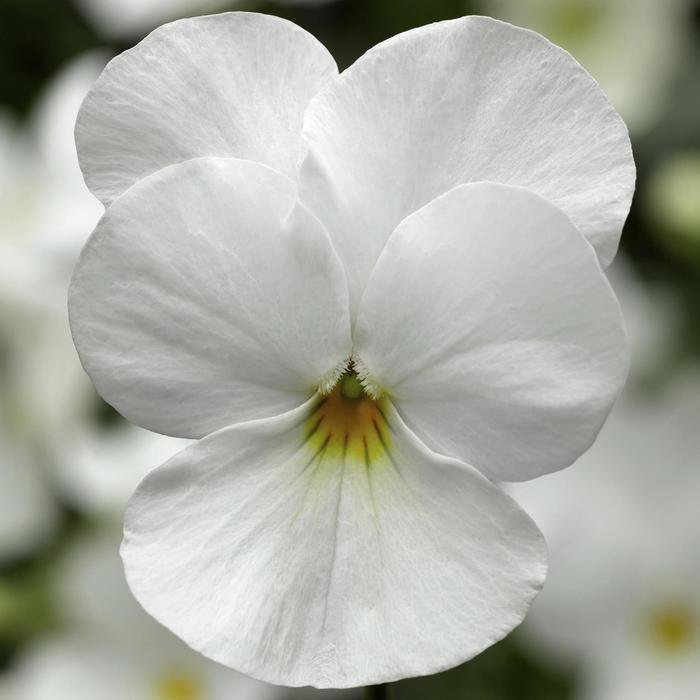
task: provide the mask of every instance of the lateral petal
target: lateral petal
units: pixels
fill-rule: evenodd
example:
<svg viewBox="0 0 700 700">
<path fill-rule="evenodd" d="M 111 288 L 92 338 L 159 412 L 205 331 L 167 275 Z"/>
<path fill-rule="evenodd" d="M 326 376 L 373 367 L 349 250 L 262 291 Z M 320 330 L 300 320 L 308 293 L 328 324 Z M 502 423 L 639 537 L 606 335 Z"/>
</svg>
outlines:
<svg viewBox="0 0 700 700">
<path fill-rule="evenodd" d="M 476 183 L 457 187 L 404 220 L 393 233 L 379 259 L 362 298 L 354 333 L 354 351 L 369 384 L 391 396 L 404 419 L 433 450 L 465 460 L 494 480 L 525 480 L 569 465 L 592 444 L 626 378 L 628 363 L 626 339 L 619 306 L 592 250 L 564 213 L 532 192 L 517 187 L 491 183 Z"/>
<path fill-rule="evenodd" d="M 302 404 L 328 376 L 336 373 L 350 353 L 350 328 L 346 285 L 343 270 L 319 221 L 297 205 L 295 185 L 284 176 L 260 164 L 233 159 L 202 158 L 171 166 L 136 184 L 108 209 L 83 251 L 69 290 L 69 313 L 74 340 L 84 366 L 102 396 L 131 421 L 155 431 L 182 437 L 198 437 L 238 421 L 275 415 Z"/>
</svg>

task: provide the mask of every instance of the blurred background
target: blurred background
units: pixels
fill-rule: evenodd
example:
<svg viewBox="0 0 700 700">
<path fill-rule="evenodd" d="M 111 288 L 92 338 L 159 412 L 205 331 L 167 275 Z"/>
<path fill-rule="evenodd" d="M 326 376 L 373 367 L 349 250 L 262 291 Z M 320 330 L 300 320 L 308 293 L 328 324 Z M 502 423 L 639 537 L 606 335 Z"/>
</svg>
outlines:
<svg viewBox="0 0 700 700">
<path fill-rule="evenodd" d="M 187 442 L 158 436 L 129 425 L 96 396 L 75 355 L 67 326 L 66 289 L 74 261 L 103 209 L 83 187 L 71 133 L 79 103 L 107 60 L 168 19 L 228 9 L 251 9 L 285 16 L 312 32 L 330 49 L 342 69 L 378 41 L 418 25 L 471 13 L 486 14 L 537 30 L 572 53 L 595 76 L 629 125 L 638 171 L 637 193 L 610 278 L 622 302 L 632 348 L 631 380 L 595 446 L 570 469 L 511 489 L 544 531 L 551 549 L 551 572 L 545 589 L 521 629 L 468 664 L 437 676 L 400 682 L 390 688 L 393 699 L 539 700 L 693 700 L 700 698 L 700 3 L 690 0 L 284 0 L 275 3 L 207 0 L 0 0 L 0 553 L 0 699 L 7 700 L 249 700 L 362 696 L 359 692 L 290 691 L 255 682 L 199 658 L 142 613 L 125 586 L 117 552 L 123 506 L 140 478 Z"/>
</svg>

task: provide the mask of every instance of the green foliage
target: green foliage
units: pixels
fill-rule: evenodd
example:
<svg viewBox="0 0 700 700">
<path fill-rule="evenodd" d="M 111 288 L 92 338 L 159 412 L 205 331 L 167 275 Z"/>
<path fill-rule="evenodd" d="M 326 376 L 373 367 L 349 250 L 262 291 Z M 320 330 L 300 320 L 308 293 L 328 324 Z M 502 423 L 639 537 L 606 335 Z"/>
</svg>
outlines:
<svg viewBox="0 0 700 700">
<path fill-rule="evenodd" d="M 80 52 L 100 45 L 100 40 L 67 0 L 33 0 L 29 3 L 18 0 L 0 0 L 0 79 L 3 106 L 21 114 L 26 113 L 43 85 L 63 63 Z"/>
</svg>

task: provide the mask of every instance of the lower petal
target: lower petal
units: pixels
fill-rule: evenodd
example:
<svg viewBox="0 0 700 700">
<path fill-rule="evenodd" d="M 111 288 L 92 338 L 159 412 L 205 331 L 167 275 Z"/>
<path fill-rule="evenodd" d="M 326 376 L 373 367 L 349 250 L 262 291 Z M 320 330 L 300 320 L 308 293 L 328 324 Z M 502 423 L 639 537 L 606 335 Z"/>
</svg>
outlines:
<svg viewBox="0 0 700 700">
<path fill-rule="evenodd" d="M 140 486 L 128 507 L 122 555 L 131 589 L 147 611 L 197 650 L 215 660 L 260 679 L 289 686 L 346 687 L 371 684 L 440 671 L 466 661 L 509 633 L 522 619 L 546 576 L 546 554 L 543 538 L 532 521 L 508 496 L 467 464 L 432 453 L 410 432 L 388 401 L 373 402 L 367 396 L 346 404 L 334 393 L 281 416 L 230 427 L 206 437 L 150 474 Z"/>
</svg>

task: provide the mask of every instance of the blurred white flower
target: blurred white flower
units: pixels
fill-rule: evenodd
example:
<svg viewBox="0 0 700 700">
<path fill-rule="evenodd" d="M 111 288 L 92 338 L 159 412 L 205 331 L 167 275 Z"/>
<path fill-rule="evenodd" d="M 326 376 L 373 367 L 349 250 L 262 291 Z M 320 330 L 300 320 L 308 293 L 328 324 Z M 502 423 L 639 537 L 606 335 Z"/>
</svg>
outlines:
<svg viewBox="0 0 700 700">
<path fill-rule="evenodd" d="M 107 37 L 125 37 L 142 35 L 165 21 L 173 20 L 183 16 L 193 15 L 216 10 L 231 4 L 231 0 L 77 0 L 76 4 L 100 32 Z"/>
<path fill-rule="evenodd" d="M 692 2 L 685 0 L 480 0 L 479 7 L 483 12 L 538 31 L 566 49 L 594 75 L 624 118 L 633 133 L 640 132 L 651 126 L 664 107 L 674 73 L 685 57 L 690 38 Z"/>
<path fill-rule="evenodd" d="M 20 292 L 24 295 L 34 293 L 34 285 L 28 287 L 25 283 L 30 277 L 31 272 L 23 262 L 23 258 L 15 248 L 17 244 L 15 238 L 21 238 L 27 230 L 31 230 L 34 194 L 32 183 L 34 157 L 31 156 L 27 137 L 8 113 L 0 111 L 0 289 L 3 293 L 3 297 L 8 293 L 14 295 Z"/>
<path fill-rule="evenodd" d="M 188 670 L 151 668 L 137 656 L 133 657 L 99 639 L 67 636 L 38 642 L 23 655 L 17 667 L 6 679 L 8 697 L 14 700 L 55 700 L 61 698 L 76 700 L 165 700 L 199 700 L 208 696 L 201 694 L 195 680 L 188 675 Z M 226 698 L 226 694 L 211 697 Z"/>
<path fill-rule="evenodd" d="M 470 17 L 420 28 L 378 45 L 340 76 L 329 53 L 311 35 L 282 19 L 241 12 L 167 24 L 109 64 L 81 107 L 75 134 L 86 181 L 108 207 L 76 269 L 70 293 L 71 325 L 85 368 L 108 401 L 136 423 L 167 434 L 204 438 L 146 477 L 129 505 L 123 553 L 131 587 L 148 611 L 205 655 L 271 682 L 345 688 L 441 670 L 471 657 L 509 632 L 521 620 L 545 573 L 544 542 L 523 513 L 489 479 L 523 479 L 566 466 L 591 444 L 627 372 L 620 311 L 598 263 L 612 260 L 630 200 L 635 175 L 626 128 L 591 78 L 565 53 L 537 35 L 485 18 Z"/>
<path fill-rule="evenodd" d="M 241 3 L 234 0 L 76 0 L 77 5 L 85 15 L 105 37 L 119 37 L 141 36 L 160 24 L 183 17 L 202 14 L 234 6 Z M 333 0 L 276 0 L 279 5 L 321 5 Z M 246 5 L 251 6 L 250 1 Z"/>
<path fill-rule="evenodd" d="M 133 599 L 126 584 L 118 553 L 120 532 L 110 530 L 83 537 L 73 544 L 64 556 L 53 583 L 57 607 L 65 621 L 66 628 L 59 636 L 38 642 L 22 655 L 4 684 L 8 700 L 223 700 L 269 700 L 280 697 L 280 689 L 268 686 L 206 660 L 152 620 Z"/>
<path fill-rule="evenodd" d="M 645 380 L 663 371 L 673 357 L 678 346 L 681 317 L 680 301 L 670 289 L 658 283 L 644 282 L 639 278 L 630 261 L 622 255 L 618 255 L 606 272 L 621 306 L 629 341 L 631 359 L 630 364 L 630 373 L 632 382 Z M 632 388 L 628 382 L 627 393 Z"/>
<path fill-rule="evenodd" d="M 89 53 L 73 61 L 60 71 L 41 97 L 26 129 L 21 129 L 7 117 L 0 120 L 0 311 L 5 319 L 0 340 L 6 355 L 5 399 L 5 426 L 12 418 L 13 446 L 7 446 L 2 461 L 17 460 L 3 470 L 4 495 L 12 504 L 5 514 L 20 513 L 23 494 L 43 499 L 47 511 L 44 517 L 30 509 L 23 515 L 24 521 L 33 518 L 44 533 L 55 514 L 49 504 L 47 475 L 57 482 L 66 500 L 87 511 L 122 510 L 133 489 L 154 463 L 172 454 L 187 442 L 154 435 L 122 422 L 106 432 L 95 422 L 96 396 L 79 363 L 69 332 L 66 305 L 68 282 L 82 246 L 104 209 L 86 188 L 79 171 L 73 133 L 78 107 L 107 60 L 101 53 Z M 6 538 L 14 530 L 7 525 Z"/>
<path fill-rule="evenodd" d="M 696 555 L 700 542 L 700 522 L 697 517 L 700 489 L 698 416 L 700 412 L 700 371 L 683 374 L 661 398 L 644 402 L 637 396 L 620 402 L 592 449 L 567 471 L 512 488 L 515 495 L 546 533 L 550 549 L 550 573 L 544 590 L 534 605 L 524 629 L 551 655 L 565 662 L 582 664 L 584 685 L 581 697 L 592 700 L 687 700 L 700 696 L 700 560 Z"/>
<path fill-rule="evenodd" d="M 156 662 L 152 654 L 141 654 L 148 649 L 135 643 L 130 649 L 113 644 L 97 636 L 88 635 L 66 635 L 38 642 L 22 656 L 17 666 L 6 679 L 4 691 L 8 700 L 177 700 L 265 700 L 278 697 L 280 692 L 228 669 L 204 662 L 192 652 L 182 653 L 160 663 Z"/>
<path fill-rule="evenodd" d="M 71 700 L 221 700 L 270 700 L 281 696 L 281 689 L 258 682 L 209 661 L 195 652 L 150 618 L 134 600 L 127 587 L 118 553 L 120 532 L 110 530 L 84 537 L 72 545 L 62 561 L 55 581 L 56 603 L 67 623 L 67 629 L 60 637 L 36 646 L 24 657 L 12 676 L 16 694 L 12 700 L 51 700 L 67 698 Z"/>
<path fill-rule="evenodd" d="M 84 430 L 76 430 L 71 442 L 66 445 L 61 456 L 62 466 L 57 475 L 61 489 L 66 499 L 82 511 L 93 514 L 121 514 L 134 491 L 140 482 L 152 469 L 172 456 L 191 441 L 167 437 L 122 422 L 103 431 L 88 424 Z"/>
<path fill-rule="evenodd" d="M 49 482 L 36 454 L 32 453 L 27 445 L 9 432 L 9 421 L 5 411 L 0 411 L 0 564 L 28 554 L 46 542 L 54 532 L 58 519 L 58 509 L 52 495 Z"/>
<path fill-rule="evenodd" d="M 0 121 L 0 149 L 3 154 L 0 171 L 0 291 L 6 304 L 11 299 L 30 302 L 42 309 L 48 308 L 63 312 L 68 281 L 81 247 L 103 210 L 90 194 L 79 173 L 73 137 L 74 118 L 87 90 L 106 63 L 106 56 L 91 53 L 77 59 L 61 70 L 42 96 L 31 117 L 29 128 L 21 129 L 5 120 Z"/>
</svg>

